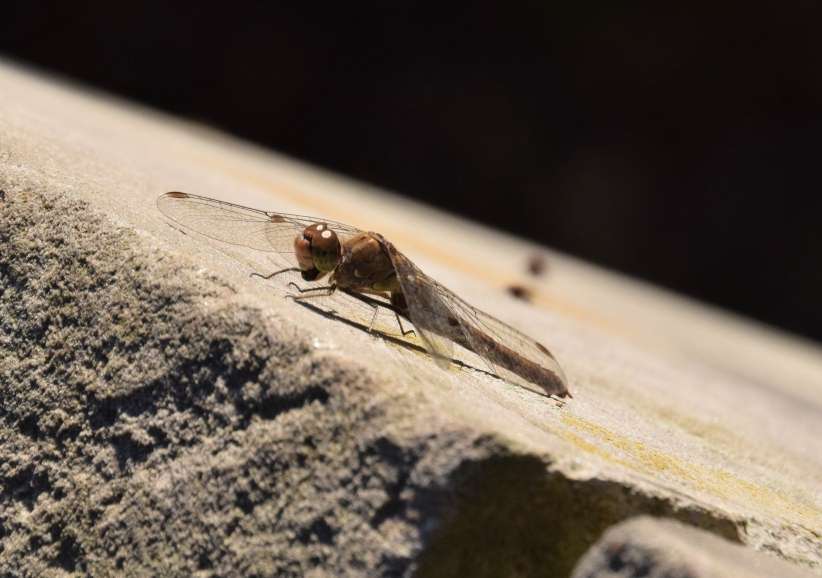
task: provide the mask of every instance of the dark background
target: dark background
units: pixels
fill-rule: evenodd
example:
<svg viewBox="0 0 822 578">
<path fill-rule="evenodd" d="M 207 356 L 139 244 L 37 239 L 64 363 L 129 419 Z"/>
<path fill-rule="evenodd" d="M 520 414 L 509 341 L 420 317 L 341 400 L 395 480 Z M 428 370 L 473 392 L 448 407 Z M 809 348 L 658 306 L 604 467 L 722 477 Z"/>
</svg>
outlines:
<svg viewBox="0 0 822 578">
<path fill-rule="evenodd" d="M 817 2 L 747 3 L 717 3 L 708 7 L 660 3 L 542 2 L 372 6 L 347 3 L 206 3 L 30 2 L 4 2 L 0 30 L 0 53 L 166 110 L 200 120 L 306 160 L 401 193 L 820 340 L 822 336 L 822 254 L 819 147 L 822 124 L 822 12 Z"/>
</svg>

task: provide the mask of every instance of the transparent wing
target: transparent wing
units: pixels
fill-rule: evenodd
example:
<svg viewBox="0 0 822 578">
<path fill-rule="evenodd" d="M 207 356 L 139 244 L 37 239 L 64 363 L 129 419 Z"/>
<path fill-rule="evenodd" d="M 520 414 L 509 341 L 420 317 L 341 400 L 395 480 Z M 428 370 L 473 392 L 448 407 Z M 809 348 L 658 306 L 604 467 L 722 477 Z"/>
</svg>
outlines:
<svg viewBox="0 0 822 578">
<path fill-rule="evenodd" d="M 318 223 L 324 223 L 338 234 L 342 242 L 362 231 L 342 223 L 314 217 L 265 211 L 201 196 L 178 192 L 168 192 L 157 198 L 158 209 L 168 218 L 182 227 L 214 240 L 270 253 L 275 252 L 295 266 L 293 240 L 305 227 Z M 383 331 L 388 336 L 399 330 L 393 314 L 386 314 L 390 310 L 369 304 L 343 291 L 337 291 L 330 295 L 323 295 L 321 290 L 317 296 L 299 303 L 363 329 Z M 285 272 L 278 280 L 295 283 L 289 286 L 293 296 L 308 294 L 313 288 L 329 283 L 326 276 L 316 281 L 306 281 L 297 273 Z"/>
<path fill-rule="evenodd" d="M 444 302 L 428 290 L 430 285 L 426 282 L 429 278 L 391 244 L 379 235 L 379 238 L 388 251 L 408 307 L 408 314 L 426 348 L 438 365 L 445 368 L 451 363 L 453 347 L 452 340 L 448 336 L 452 335 L 457 327 L 454 323 L 451 313 Z"/>
<path fill-rule="evenodd" d="M 461 325 L 472 350 L 493 365 L 497 374 L 510 381 L 526 386 L 538 385 L 549 395 L 568 396 L 567 380 L 561 367 L 551 352 L 543 345 L 496 318 L 472 306 L 446 288 L 437 283 L 439 296 L 455 314 Z"/>
<path fill-rule="evenodd" d="M 344 224 L 319 218 L 259 210 L 223 201 L 181 192 L 170 192 L 162 195 L 157 199 L 157 207 L 166 217 L 185 228 L 212 239 L 231 244 L 247 247 L 263 252 L 293 253 L 293 242 L 296 235 L 306 227 L 315 223 L 325 223 L 338 234 L 342 241 L 360 231 Z"/>
<path fill-rule="evenodd" d="M 567 382 L 561 367 L 550 351 L 541 344 L 492 316 L 477 309 L 425 274 L 388 242 L 382 239 L 390 255 L 407 302 L 411 320 L 422 335 L 426 346 L 437 359 L 450 358 L 450 340 L 474 352 L 491 365 L 495 373 L 509 381 L 531 388 L 536 384 L 548 395 L 568 396 Z"/>
</svg>

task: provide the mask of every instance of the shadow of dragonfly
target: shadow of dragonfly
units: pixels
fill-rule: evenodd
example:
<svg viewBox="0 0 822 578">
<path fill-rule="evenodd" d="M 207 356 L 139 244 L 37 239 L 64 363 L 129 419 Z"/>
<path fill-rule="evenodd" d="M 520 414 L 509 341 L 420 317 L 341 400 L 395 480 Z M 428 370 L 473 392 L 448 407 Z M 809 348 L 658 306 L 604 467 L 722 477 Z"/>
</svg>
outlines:
<svg viewBox="0 0 822 578">
<path fill-rule="evenodd" d="M 378 337 L 393 344 L 414 352 L 427 355 L 428 352 L 426 348 L 410 341 L 406 338 L 378 329 L 371 328 L 366 324 L 345 316 L 337 311 L 325 309 L 305 300 L 299 300 L 294 302 L 314 313 L 322 316 L 330 320 L 339 322 L 373 336 Z M 476 367 L 452 356 L 448 361 L 461 368 L 477 372 L 498 379 L 503 379 L 495 373 Z M 403 331 L 403 336 L 415 333 L 413 330 Z"/>
</svg>

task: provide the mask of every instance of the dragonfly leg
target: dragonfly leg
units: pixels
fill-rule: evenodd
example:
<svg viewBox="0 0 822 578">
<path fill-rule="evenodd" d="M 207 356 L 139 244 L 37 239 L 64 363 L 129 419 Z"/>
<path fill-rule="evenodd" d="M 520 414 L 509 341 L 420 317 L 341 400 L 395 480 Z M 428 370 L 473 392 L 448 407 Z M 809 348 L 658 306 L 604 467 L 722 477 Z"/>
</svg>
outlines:
<svg viewBox="0 0 822 578">
<path fill-rule="evenodd" d="M 394 312 L 397 321 L 402 335 L 403 336 L 411 334 L 417 335 L 413 329 L 406 331 L 403 326 L 401 321 L 400 314 L 401 310 L 392 303 L 372 298 L 364 294 L 349 290 L 343 289 L 344 292 L 350 296 L 356 299 L 374 307 L 374 313 L 369 328 L 369 332 L 371 332 L 379 310 L 381 308 Z"/>
<path fill-rule="evenodd" d="M 399 314 L 395 309 L 394 311 L 396 319 L 401 331 L 402 336 L 406 336 L 407 335 L 412 334 L 416 337 L 416 333 L 412 328 L 407 331 L 404 330 Z"/>
<path fill-rule="evenodd" d="M 379 303 L 375 300 L 365 298 L 360 300 L 373 307 L 373 314 L 368 328 L 368 332 L 372 333 L 375 322 L 379 313 L 381 307 L 385 307 L 385 305 Z M 401 323 L 400 328 L 402 332 L 403 336 L 407 334 L 403 330 Z M 398 323 L 399 321 L 399 317 L 397 317 Z"/>
<path fill-rule="evenodd" d="M 299 295 L 286 295 L 295 301 L 297 301 L 319 297 L 331 296 L 336 290 L 336 285 L 331 285 L 319 287 L 315 287 L 304 289 L 300 287 L 294 282 L 290 282 L 287 286 L 292 287 L 300 293 Z"/>
<path fill-rule="evenodd" d="M 373 314 L 368 328 L 368 332 L 371 333 L 378 314 L 379 312 L 379 307 L 375 305 L 373 307 Z"/>
<path fill-rule="evenodd" d="M 316 287 L 302 288 L 293 281 L 288 283 L 288 287 L 294 288 L 296 290 L 300 293 L 311 293 L 319 291 L 328 291 L 331 295 L 336 289 L 336 285 L 333 284 L 325 286 Z"/>
<path fill-rule="evenodd" d="M 276 276 L 286 272 L 299 272 L 302 270 L 297 267 L 289 267 L 291 268 L 286 268 L 272 273 L 267 275 L 263 275 L 255 272 L 250 274 L 251 277 L 259 277 L 265 280 L 268 280 Z"/>
</svg>

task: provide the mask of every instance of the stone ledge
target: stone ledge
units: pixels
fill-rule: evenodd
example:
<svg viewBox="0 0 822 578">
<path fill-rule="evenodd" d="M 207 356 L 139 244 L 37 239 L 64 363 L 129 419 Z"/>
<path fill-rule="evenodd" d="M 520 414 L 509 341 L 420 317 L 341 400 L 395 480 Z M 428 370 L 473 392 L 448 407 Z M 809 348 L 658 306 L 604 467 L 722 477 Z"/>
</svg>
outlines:
<svg viewBox="0 0 822 578">
<path fill-rule="evenodd" d="M 23 575 L 193 574 L 334 575 L 568 575 L 580 555 L 612 524 L 641 513 L 672 517 L 811 568 L 820 568 L 822 434 L 819 349 L 563 257 L 143 109 L 77 92 L 0 63 L 0 389 L 0 572 Z M 248 272 L 272 267 L 266 257 L 213 245 L 168 227 L 153 205 L 158 193 L 176 188 L 257 206 L 327 216 L 384 233 L 440 281 L 550 346 L 565 366 L 575 398 L 563 405 L 471 370 L 443 371 L 419 354 L 282 300 L 282 288 L 248 280 Z M 517 262 L 536 250 L 551 259 L 550 275 L 539 281 L 524 277 Z M 535 287 L 531 306 L 509 298 L 503 287 L 514 279 Z"/>
<path fill-rule="evenodd" d="M 526 454 L 497 435 L 445 419 L 423 399 L 392 390 L 391 384 L 376 383 L 366 367 L 317 352 L 296 332 L 221 285 L 142 243 L 130 230 L 116 227 L 84 202 L 38 192 L 34 183 L 7 182 L 0 241 L 5 249 L 0 260 L 3 355 L 0 359 L 0 378 L 3 383 L 0 474 L 5 489 L 0 506 L 3 534 L 0 567 L 14 573 L 58 576 L 62 570 L 81 574 L 180 575 L 209 571 L 221 575 L 303 575 L 318 569 L 338 575 L 447 575 L 498 576 L 521 570 L 526 575 L 565 574 L 595 536 L 610 524 L 640 511 L 674 516 L 736 538 L 735 526 L 697 507 L 683 507 L 614 482 L 569 479 L 536 454 Z"/>
</svg>

